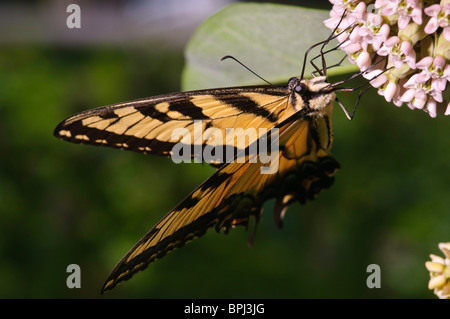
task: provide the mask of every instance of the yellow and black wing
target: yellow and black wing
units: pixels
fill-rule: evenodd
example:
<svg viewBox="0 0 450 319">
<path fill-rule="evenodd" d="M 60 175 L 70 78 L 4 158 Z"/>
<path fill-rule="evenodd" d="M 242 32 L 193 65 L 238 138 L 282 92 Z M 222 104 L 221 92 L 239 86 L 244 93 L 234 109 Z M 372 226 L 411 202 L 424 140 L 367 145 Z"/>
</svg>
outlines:
<svg viewBox="0 0 450 319">
<path fill-rule="evenodd" d="M 184 143 L 183 136 L 171 136 L 178 129 L 188 129 L 191 139 L 185 143 L 193 149 L 190 153 L 192 158 L 198 157 L 198 149 L 201 153 L 206 145 L 221 146 L 225 148 L 231 147 L 236 154 L 260 137 L 260 129 L 271 129 L 292 115 L 295 111 L 292 107 L 288 107 L 288 88 L 279 86 L 255 86 L 191 91 L 157 96 L 103 107 L 82 112 L 71 117 L 60 123 L 53 132 L 55 136 L 64 140 L 77 143 L 105 146 L 164 156 L 171 156 L 174 145 L 178 143 Z M 202 133 L 209 128 L 219 129 L 222 135 L 226 137 L 226 129 L 240 127 L 243 134 L 247 128 L 255 128 L 257 135 L 243 139 L 236 136 L 242 145 L 238 145 L 233 141 L 216 141 L 212 139 L 204 140 L 202 135 L 195 131 Z"/>
<path fill-rule="evenodd" d="M 296 201 L 303 203 L 308 199 L 313 199 L 321 190 L 330 186 L 339 164 L 328 154 L 332 143 L 331 120 L 332 103 L 335 97 L 324 76 L 310 80 L 291 78 L 287 86 L 258 86 L 203 90 L 170 94 L 108 106 L 79 113 L 60 123 L 54 131 L 55 136 L 71 142 L 106 146 L 171 157 L 175 145 L 185 143 L 202 151 L 208 146 L 233 148 L 236 158 L 241 156 L 244 160 L 223 163 L 223 159 L 210 164 L 221 167 L 217 171 L 171 211 L 146 234 L 126 255 L 114 269 L 104 285 L 102 292 L 111 289 L 118 283 L 129 278 L 169 252 L 204 234 L 207 230 L 213 227 L 218 231 L 228 232 L 230 228 L 239 225 L 247 226 L 250 216 L 260 219 L 263 202 L 270 198 L 276 198 L 274 213 L 276 222 L 280 225 L 286 206 Z M 263 174 L 262 170 L 267 162 L 262 160 L 262 153 L 250 154 L 251 147 L 265 138 L 267 142 L 271 137 L 270 153 L 272 172 Z M 233 133 L 233 139 L 228 140 L 227 130 L 238 127 L 244 135 L 249 128 L 255 129 L 256 134 L 243 139 Z M 203 135 L 209 128 L 218 129 L 227 139 L 221 141 L 205 139 Z M 186 141 L 171 134 L 178 129 L 187 129 L 192 138 Z M 194 131 L 200 122 L 200 138 Z M 250 156 L 256 156 L 259 161 L 251 161 Z M 272 141 L 274 134 L 279 138 Z"/>
<path fill-rule="evenodd" d="M 276 167 L 274 174 L 261 174 L 262 161 L 225 164 L 163 218 L 127 253 L 114 269 L 103 286 L 102 292 L 112 289 L 117 283 L 129 279 L 137 272 L 144 269 L 151 263 L 171 251 L 204 234 L 207 230 L 214 228 L 218 231 L 228 232 L 230 228 L 239 225 L 247 226 L 250 217 L 254 216 L 258 220 L 262 213 L 262 205 L 269 198 L 276 198 L 274 217 L 280 221 L 286 206 L 295 201 L 303 203 L 308 199 L 313 199 L 321 190 L 329 187 L 333 183 L 335 173 L 339 165 L 329 154 L 332 136 L 330 120 L 328 114 L 322 116 L 304 109 L 279 124 L 279 148 L 274 148 L 272 143 L 271 152 L 277 152 L 274 157 L 278 163 L 270 163 Z M 274 134 L 273 129 L 268 135 Z"/>
</svg>

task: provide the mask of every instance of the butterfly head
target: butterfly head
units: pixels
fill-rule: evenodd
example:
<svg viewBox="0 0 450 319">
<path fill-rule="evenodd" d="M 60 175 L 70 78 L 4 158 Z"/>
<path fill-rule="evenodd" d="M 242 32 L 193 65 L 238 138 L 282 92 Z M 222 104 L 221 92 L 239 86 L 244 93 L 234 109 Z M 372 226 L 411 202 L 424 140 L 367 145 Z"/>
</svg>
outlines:
<svg viewBox="0 0 450 319">
<path fill-rule="evenodd" d="M 325 76 L 321 76 L 310 79 L 302 79 L 299 77 L 294 77 L 289 80 L 288 84 L 288 88 L 290 92 L 290 100 L 297 110 L 307 108 L 316 112 L 329 109 L 336 97 Z"/>
</svg>

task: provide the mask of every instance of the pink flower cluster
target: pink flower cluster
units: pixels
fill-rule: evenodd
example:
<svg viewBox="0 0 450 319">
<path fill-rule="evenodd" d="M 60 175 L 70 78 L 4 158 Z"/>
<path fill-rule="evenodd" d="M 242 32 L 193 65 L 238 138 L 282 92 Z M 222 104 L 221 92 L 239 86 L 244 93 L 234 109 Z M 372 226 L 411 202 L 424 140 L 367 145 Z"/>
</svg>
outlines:
<svg viewBox="0 0 450 319">
<path fill-rule="evenodd" d="M 355 64 L 363 71 L 367 71 L 362 75 L 371 81 L 372 86 L 378 88 L 378 93 L 384 96 L 387 101 L 399 106 L 405 103 L 412 109 L 421 109 L 429 113 L 430 117 L 435 117 L 442 110 L 445 115 L 450 115 L 450 104 L 444 99 L 442 94 L 450 80 L 450 0 L 433 1 L 405 0 L 329 0 L 333 5 L 329 18 L 324 22 L 327 27 L 333 30 L 337 27 L 338 40 L 342 49 L 347 53 L 350 62 Z M 387 64 L 376 62 L 387 58 Z"/>
</svg>

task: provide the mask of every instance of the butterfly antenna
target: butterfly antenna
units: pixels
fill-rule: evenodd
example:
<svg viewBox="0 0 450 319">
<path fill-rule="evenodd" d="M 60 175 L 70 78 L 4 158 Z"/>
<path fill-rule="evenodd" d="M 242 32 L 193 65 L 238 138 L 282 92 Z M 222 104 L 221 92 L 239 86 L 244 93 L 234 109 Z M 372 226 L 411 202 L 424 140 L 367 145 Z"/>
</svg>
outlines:
<svg viewBox="0 0 450 319">
<path fill-rule="evenodd" d="M 302 79 L 304 78 L 304 74 L 306 67 L 307 57 L 310 51 L 314 48 L 320 45 L 322 45 L 321 52 L 320 56 L 322 57 L 323 68 L 325 68 L 322 70 L 318 69 L 313 63 L 313 65 L 316 69 L 317 72 L 322 75 L 326 74 L 326 65 L 324 57 L 323 49 L 329 42 L 330 41 L 337 37 L 343 32 L 349 29 L 354 27 L 353 25 L 348 27 L 344 30 L 338 34 L 335 34 L 335 33 L 342 21 L 345 15 L 347 10 L 345 10 L 340 19 L 338 23 L 327 39 L 323 41 L 317 43 L 313 45 L 305 52 L 301 76 L 300 78 Z"/>
<path fill-rule="evenodd" d="M 327 67 L 324 58 L 325 55 L 338 49 L 345 43 L 349 37 L 355 26 L 356 25 L 350 25 L 339 33 L 332 37 L 327 41 L 329 41 L 339 36 L 344 32 L 349 31 L 346 39 L 342 40 L 339 44 L 332 48 L 327 50 L 328 51 L 323 52 L 323 50 L 325 46 L 328 42 L 324 42 L 321 49 L 319 54 L 314 57 L 308 62 L 312 63 L 310 64 L 317 70 L 312 72 L 313 77 L 314 75 L 318 73 L 320 75 L 326 75 L 326 71 L 331 68 L 340 66 L 347 56 L 347 54 L 345 54 L 341 60 L 337 63 L 333 65 Z M 323 73 L 315 64 L 314 61 L 315 60 L 320 57 L 322 58 L 322 64 L 324 67 Z"/>
<path fill-rule="evenodd" d="M 274 85 L 259 75 L 248 67 L 243 63 L 234 57 L 230 55 L 227 55 L 223 57 L 222 56 L 221 61 L 222 61 L 226 59 L 231 59 L 238 63 L 249 71 L 260 79 L 267 83 L 267 84 L 272 85 Z"/>
</svg>

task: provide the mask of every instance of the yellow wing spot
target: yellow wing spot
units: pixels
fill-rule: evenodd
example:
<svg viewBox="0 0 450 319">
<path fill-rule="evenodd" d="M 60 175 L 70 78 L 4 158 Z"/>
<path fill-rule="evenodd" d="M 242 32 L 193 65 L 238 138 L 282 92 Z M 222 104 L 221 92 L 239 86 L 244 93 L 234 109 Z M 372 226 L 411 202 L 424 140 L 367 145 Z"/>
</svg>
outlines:
<svg viewBox="0 0 450 319">
<path fill-rule="evenodd" d="M 122 277 L 125 277 L 129 272 L 130 274 L 130 270 L 129 269 L 120 274 L 117 278 L 118 282 Z"/>
<path fill-rule="evenodd" d="M 158 111 L 162 113 L 167 113 L 169 110 L 170 103 L 166 102 L 161 102 L 163 103 L 159 103 L 154 106 L 154 108 Z"/>
<path fill-rule="evenodd" d="M 81 134 L 77 135 L 76 134 L 75 139 L 83 140 L 88 141 L 91 139 L 86 135 L 82 134 Z"/>
<path fill-rule="evenodd" d="M 141 245 L 143 244 L 139 245 L 127 259 L 126 261 L 127 263 L 131 261 L 134 257 L 144 252 L 145 250 L 146 245 L 144 244 L 145 245 Z"/>
<path fill-rule="evenodd" d="M 115 279 L 112 279 L 108 281 L 105 285 L 105 287 L 109 287 L 112 283 L 113 285 L 113 283 Z"/>
<path fill-rule="evenodd" d="M 190 101 L 196 105 L 201 105 L 202 111 L 205 116 L 212 118 L 219 118 L 225 116 L 239 115 L 241 112 L 237 111 L 231 107 L 224 107 L 224 103 L 218 100 L 212 95 L 200 95 L 198 96 L 194 96 Z"/>
<path fill-rule="evenodd" d="M 136 113 L 141 114 L 135 109 L 137 108 L 131 107 L 127 107 L 123 108 L 119 108 L 114 111 L 114 113 L 120 117 L 123 117 L 133 113 Z"/>
<path fill-rule="evenodd" d="M 128 125 L 129 126 L 136 123 L 140 121 L 145 117 L 142 113 L 138 112 L 136 112 L 136 113 L 124 116 L 125 117 L 121 118 L 119 122 L 125 121 Z"/>
<path fill-rule="evenodd" d="M 152 149 L 150 147 L 146 146 L 144 147 L 138 147 L 138 150 L 145 152 L 150 152 Z"/>
<path fill-rule="evenodd" d="M 141 112 L 137 112 L 132 114 L 124 116 L 121 118 L 116 122 L 110 126 L 107 127 L 106 130 L 120 135 L 125 133 L 126 130 L 136 123 L 142 120 L 145 116 L 140 113 Z M 125 134 L 129 135 L 129 132 Z M 130 109 L 135 109 L 133 108 L 127 108 Z"/>
<path fill-rule="evenodd" d="M 177 111 L 169 110 L 170 105 L 171 104 L 167 102 L 163 102 L 155 105 L 155 109 L 160 112 L 163 113 L 164 113 L 172 119 L 176 119 L 187 118 L 186 116 L 181 113 Z"/>
<path fill-rule="evenodd" d="M 98 139 L 94 141 L 96 142 L 94 143 L 107 144 L 108 144 L 108 141 L 104 139 Z"/>
<path fill-rule="evenodd" d="M 153 127 L 151 127 L 150 132 L 144 137 L 147 139 L 157 139 L 161 141 L 167 141 L 171 140 L 171 137 L 175 128 L 177 128 L 175 123 L 171 121 L 163 123 L 164 122 L 157 121 L 157 124 L 153 125 Z M 202 131 L 200 132 L 203 132 L 204 128 L 204 126 L 202 126 Z"/>
<path fill-rule="evenodd" d="M 134 272 L 139 269 L 143 267 L 144 265 L 145 267 L 145 263 L 143 262 L 140 263 L 133 267 L 132 272 Z"/>
<path fill-rule="evenodd" d="M 86 118 L 82 120 L 82 125 L 85 126 L 89 126 L 93 123 L 98 122 L 103 120 L 104 119 L 99 116 L 93 116 Z"/>
<path fill-rule="evenodd" d="M 175 120 L 184 119 L 188 119 L 190 118 L 177 111 L 170 111 L 166 113 L 171 119 L 177 119 Z"/>
<path fill-rule="evenodd" d="M 82 125 L 85 126 L 101 130 L 103 130 L 109 126 L 115 119 L 104 119 L 98 116 L 94 116 L 82 120 Z"/>
<path fill-rule="evenodd" d="M 61 130 L 60 132 L 59 130 L 59 135 L 61 136 L 65 136 L 70 138 L 72 135 L 70 131 L 66 130 Z"/>
<path fill-rule="evenodd" d="M 143 118 L 137 123 L 131 127 L 126 131 L 126 135 L 134 136 L 137 138 L 145 138 L 145 136 L 151 132 L 154 128 L 164 123 L 156 119 L 154 119 L 150 117 L 146 117 L 144 118 Z"/>
<path fill-rule="evenodd" d="M 130 124 L 125 121 L 120 120 L 112 125 L 111 125 L 106 128 L 106 131 L 112 132 L 119 135 L 125 134 L 123 133 L 129 128 Z"/>
</svg>

